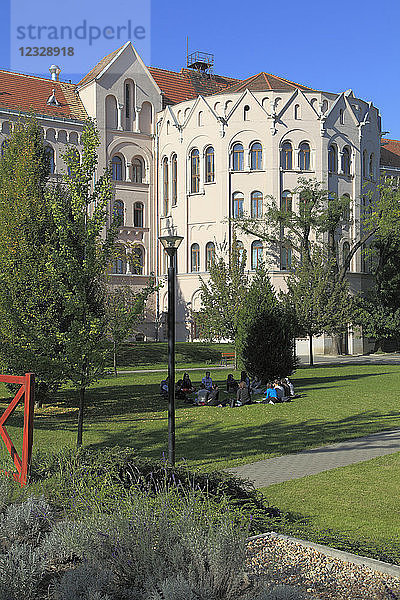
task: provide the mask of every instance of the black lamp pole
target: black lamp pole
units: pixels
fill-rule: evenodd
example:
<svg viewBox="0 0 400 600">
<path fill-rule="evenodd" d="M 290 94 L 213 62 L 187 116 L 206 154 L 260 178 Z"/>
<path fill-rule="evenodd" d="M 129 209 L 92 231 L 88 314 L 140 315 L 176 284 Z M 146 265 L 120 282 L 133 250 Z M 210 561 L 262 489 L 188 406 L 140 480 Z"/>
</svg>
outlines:
<svg viewBox="0 0 400 600">
<path fill-rule="evenodd" d="M 170 465 L 174 467 L 175 461 L 175 262 L 178 248 L 183 238 L 179 236 L 163 236 L 159 238 L 169 258 L 168 275 L 168 319 L 167 323 L 168 347 L 168 460 Z"/>
</svg>

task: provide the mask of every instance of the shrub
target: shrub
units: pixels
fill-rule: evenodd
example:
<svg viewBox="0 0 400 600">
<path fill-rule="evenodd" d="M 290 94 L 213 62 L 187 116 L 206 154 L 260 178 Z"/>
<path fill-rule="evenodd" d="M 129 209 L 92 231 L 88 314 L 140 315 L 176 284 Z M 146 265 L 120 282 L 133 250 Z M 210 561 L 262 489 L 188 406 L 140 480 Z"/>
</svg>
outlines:
<svg viewBox="0 0 400 600">
<path fill-rule="evenodd" d="M 6 553 L 0 555 L 0 600 L 32 600 L 36 597 L 38 585 L 43 575 L 45 569 L 44 564 L 44 560 L 41 555 L 40 551 L 25 543 L 21 544 L 17 543 L 12 545 Z"/>
<path fill-rule="evenodd" d="M 0 539 L 4 547 L 9 548 L 14 542 L 23 543 L 38 543 L 45 532 L 49 531 L 54 519 L 54 515 L 53 510 L 47 502 L 42 498 L 37 499 L 33 498 L 29 498 L 21 504 L 11 504 L 5 509 L 4 513 L 0 515 Z"/>
<path fill-rule="evenodd" d="M 285 305 L 277 300 L 267 274 L 263 270 L 259 270 L 252 281 L 240 314 L 237 341 L 237 347 L 244 367 L 251 375 L 259 378 L 264 382 L 288 376 L 292 373 L 297 365 L 297 360 L 294 354 L 295 319 L 293 315 Z"/>
<path fill-rule="evenodd" d="M 108 570 L 88 562 L 86 562 L 65 573 L 53 586 L 53 594 L 54 600 L 112 600 L 112 596 L 108 594 L 107 590 L 112 587 L 112 575 Z"/>
</svg>

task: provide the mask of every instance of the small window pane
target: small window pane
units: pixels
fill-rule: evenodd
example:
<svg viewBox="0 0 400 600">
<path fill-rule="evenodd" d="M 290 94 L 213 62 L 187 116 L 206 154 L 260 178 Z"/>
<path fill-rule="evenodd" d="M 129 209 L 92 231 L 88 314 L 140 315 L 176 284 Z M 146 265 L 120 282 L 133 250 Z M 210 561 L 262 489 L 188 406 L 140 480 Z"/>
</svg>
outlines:
<svg viewBox="0 0 400 600">
<path fill-rule="evenodd" d="M 244 169 L 244 154 L 243 145 L 241 144 L 235 144 L 233 147 L 233 170 L 236 171 L 243 171 Z"/>
<path fill-rule="evenodd" d="M 310 147 L 308 143 L 301 143 L 299 149 L 299 169 L 302 170 L 310 170 Z"/>
<path fill-rule="evenodd" d="M 257 191 L 258 192 L 252 192 L 251 197 L 251 214 L 252 218 L 261 218 L 262 216 L 262 193 Z"/>
<path fill-rule="evenodd" d="M 134 226 L 137 227 L 142 228 L 143 226 L 143 217 L 144 207 L 142 203 L 138 202 L 137 201 L 134 205 Z"/>
<path fill-rule="evenodd" d="M 254 270 L 258 268 L 261 264 L 262 262 L 262 243 L 259 241 L 257 241 L 252 243 L 252 249 L 251 268 Z"/>
<path fill-rule="evenodd" d="M 208 182 L 214 182 L 215 177 L 214 160 L 214 151 L 213 147 L 208 147 L 206 151 L 205 162 L 206 173 L 205 174 L 205 181 Z"/>
<path fill-rule="evenodd" d="M 198 272 L 200 269 L 200 260 L 199 245 L 197 244 L 193 244 L 191 248 L 191 271 L 194 272 Z"/>
<path fill-rule="evenodd" d="M 122 159 L 118 156 L 116 156 L 112 158 L 112 178 L 114 181 L 118 181 L 122 180 Z"/>
<path fill-rule="evenodd" d="M 242 194 L 240 193 L 235 193 L 233 197 L 233 216 L 234 218 L 238 218 L 243 216 L 244 208 L 244 198 Z"/>
<path fill-rule="evenodd" d="M 281 167 L 286 170 L 291 170 L 292 168 L 292 147 L 290 143 L 289 142 L 285 142 L 282 146 L 281 155 Z"/>
<path fill-rule="evenodd" d="M 254 143 L 251 148 L 251 170 L 261 170 L 262 168 L 262 147 L 260 143 Z"/>
<path fill-rule="evenodd" d="M 191 193 L 198 193 L 200 186 L 200 170 L 199 151 L 195 148 L 191 153 Z"/>
</svg>

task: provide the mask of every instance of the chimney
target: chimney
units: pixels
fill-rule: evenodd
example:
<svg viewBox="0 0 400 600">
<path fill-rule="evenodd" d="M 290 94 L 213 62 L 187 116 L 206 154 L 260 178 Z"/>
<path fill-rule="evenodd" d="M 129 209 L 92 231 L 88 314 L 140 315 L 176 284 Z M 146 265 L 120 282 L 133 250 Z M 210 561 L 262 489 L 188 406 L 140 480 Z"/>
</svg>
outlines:
<svg viewBox="0 0 400 600">
<path fill-rule="evenodd" d="M 54 64 L 50 66 L 49 70 L 51 74 L 51 79 L 54 81 L 59 81 L 59 75 L 61 71 L 60 67 Z"/>
</svg>

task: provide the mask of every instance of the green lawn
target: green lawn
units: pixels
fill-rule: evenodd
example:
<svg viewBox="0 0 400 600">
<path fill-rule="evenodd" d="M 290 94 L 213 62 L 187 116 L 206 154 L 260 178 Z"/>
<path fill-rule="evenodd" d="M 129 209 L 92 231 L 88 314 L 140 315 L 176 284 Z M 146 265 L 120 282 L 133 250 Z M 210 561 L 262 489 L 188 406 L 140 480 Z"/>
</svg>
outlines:
<svg viewBox="0 0 400 600">
<path fill-rule="evenodd" d="M 321 540 L 340 547 L 344 537 L 354 544 L 361 544 L 362 539 L 373 540 L 374 544 L 397 547 L 398 562 L 400 558 L 400 452 L 349 466 L 336 469 L 300 479 L 270 486 L 261 490 L 266 496 L 271 504 L 291 514 L 294 522 L 285 529 L 302 537 Z"/>
<path fill-rule="evenodd" d="M 167 342 L 137 342 L 123 344 L 118 353 L 117 360 L 118 370 L 135 370 L 158 369 L 167 368 L 168 360 L 168 347 Z M 231 343 L 177 342 L 176 347 L 175 360 L 177 369 L 193 368 L 198 367 L 204 368 L 207 364 L 219 365 L 221 360 L 221 352 L 234 352 L 234 347 Z"/>
<path fill-rule="evenodd" d="M 194 407 L 178 402 L 176 414 L 176 451 L 178 460 L 184 458 L 191 464 L 206 469 L 223 468 L 364 435 L 380 430 L 400 427 L 398 391 L 400 384 L 400 368 L 395 366 L 352 366 L 300 368 L 292 379 L 303 396 L 291 403 L 279 405 L 253 405 L 234 409 L 224 408 Z M 132 446 L 141 455 L 159 459 L 167 449 L 167 416 L 166 405 L 159 397 L 159 382 L 163 374 L 124 374 L 116 378 L 110 377 L 101 381 L 88 392 L 84 431 L 84 444 L 98 446 Z M 34 447 L 43 451 L 74 445 L 76 439 L 77 395 L 66 388 L 55 396 L 53 403 L 36 411 L 35 420 Z M 21 424 L 22 412 L 16 412 L 9 428 L 11 434 L 19 435 L 22 431 L 12 426 Z M 215 372 L 215 379 L 223 383 L 229 370 Z M 204 373 L 204 369 L 191 374 L 193 381 L 198 384 Z"/>
</svg>

